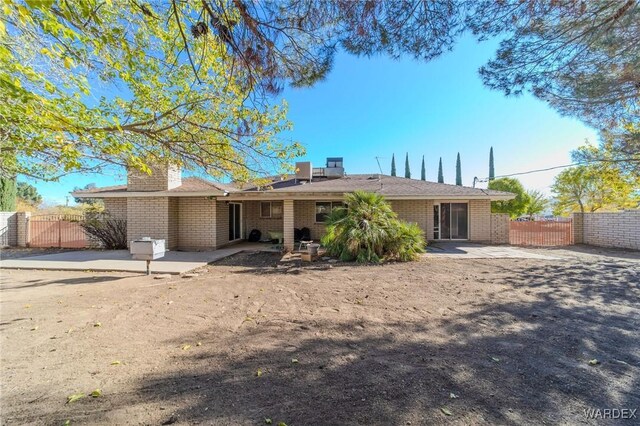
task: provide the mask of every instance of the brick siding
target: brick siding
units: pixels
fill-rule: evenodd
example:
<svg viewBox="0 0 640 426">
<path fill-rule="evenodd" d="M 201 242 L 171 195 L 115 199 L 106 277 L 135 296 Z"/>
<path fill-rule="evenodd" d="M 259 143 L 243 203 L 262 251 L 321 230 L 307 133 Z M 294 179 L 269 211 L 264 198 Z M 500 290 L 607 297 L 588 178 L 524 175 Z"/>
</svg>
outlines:
<svg viewBox="0 0 640 426">
<path fill-rule="evenodd" d="M 105 198 L 104 201 L 105 211 L 112 217 L 116 219 L 127 219 L 127 198 Z"/>
<path fill-rule="evenodd" d="M 262 236 L 261 238 L 268 238 L 269 231 L 276 232 L 283 232 L 283 201 L 272 201 L 272 218 L 264 218 L 260 217 L 260 201 L 246 201 L 243 204 L 244 235 L 248 236 L 252 229 L 256 229 L 260 231 Z M 279 208 L 281 214 L 274 214 L 274 210 Z"/>
<path fill-rule="evenodd" d="M 178 234 L 178 245 L 181 250 L 203 250 L 214 249 L 216 246 L 216 235 L 217 231 L 216 222 L 216 201 L 203 197 L 181 197 L 176 199 L 178 202 L 177 224 Z"/>
<path fill-rule="evenodd" d="M 622 248 L 640 250 L 640 210 L 624 210 L 626 211 L 614 212 L 574 213 L 573 217 L 574 233 L 574 242 L 597 246 L 606 247 Z"/>
<path fill-rule="evenodd" d="M 492 213 L 491 216 L 491 244 L 509 244 L 510 240 L 510 218 L 509 214 L 503 213 Z"/>
<path fill-rule="evenodd" d="M 469 214 L 469 240 L 476 242 L 491 242 L 491 204 L 490 200 L 470 200 L 468 204 Z"/>
<path fill-rule="evenodd" d="M 172 249 L 176 248 L 178 243 L 175 232 L 169 230 L 170 224 L 175 224 L 174 218 L 170 218 L 170 210 L 169 206 L 170 202 L 168 197 L 133 197 L 127 199 L 127 231 L 128 241 L 144 237 L 150 237 L 156 239 L 165 239 L 166 248 Z"/>
<path fill-rule="evenodd" d="M 156 165 L 151 167 L 152 172 L 151 175 L 141 172 L 135 169 L 129 169 L 127 179 L 127 191 L 162 191 L 172 189 L 181 185 L 181 171 L 178 166 L 170 165 Z"/>
<path fill-rule="evenodd" d="M 216 248 L 221 247 L 229 243 L 229 209 L 228 204 L 224 201 L 217 200 L 216 205 Z"/>
</svg>

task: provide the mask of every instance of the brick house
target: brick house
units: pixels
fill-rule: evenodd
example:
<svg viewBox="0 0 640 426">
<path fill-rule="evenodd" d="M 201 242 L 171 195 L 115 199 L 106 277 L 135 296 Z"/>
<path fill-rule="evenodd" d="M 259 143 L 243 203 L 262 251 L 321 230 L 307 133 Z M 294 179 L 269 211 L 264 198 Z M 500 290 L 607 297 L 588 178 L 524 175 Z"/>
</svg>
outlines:
<svg viewBox="0 0 640 426">
<path fill-rule="evenodd" d="M 294 248 L 294 229 L 309 228 L 312 240 L 319 240 L 324 231 L 323 221 L 328 211 L 340 204 L 344 194 L 357 190 L 379 193 L 388 200 L 401 219 L 416 223 L 423 229 L 428 240 L 465 240 L 477 242 L 492 242 L 492 217 L 490 207 L 491 201 L 512 199 L 514 195 L 509 193 L 374 174 L 345 175 L 341 158 L 330 158 L 324 168 L 312 168 L 309 162 L 296 163 L 296 175 L 275 178 L 267 187 L 248 186 L 243 187 L 214 182 L 194 177 L 182 178 L 180 170 L 172 166 L 155 167 L 152 175 L 129 171 L 126 185 L 96 188 L 72 193 L 74 197 L 103 199 L 106 210 L 113 216 L 127 221 L 128 240 L 147 236 L 166 240 L 167 248 L 185 250 L 205 250 L 216 249 L 245 239 L 253 228 L 261 231 L 263 237 L 271 235 L 282 238 L 286 248 Z"/>
</svg>

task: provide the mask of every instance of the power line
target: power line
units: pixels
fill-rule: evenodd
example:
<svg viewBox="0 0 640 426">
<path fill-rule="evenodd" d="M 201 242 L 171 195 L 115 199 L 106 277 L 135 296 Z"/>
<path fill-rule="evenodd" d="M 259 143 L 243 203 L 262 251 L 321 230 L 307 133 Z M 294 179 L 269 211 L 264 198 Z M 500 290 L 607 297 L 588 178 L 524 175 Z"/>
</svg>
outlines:
<svg viewBox="0 0 640 426">
<path fill-rule="evenodd" d="M 631 158 L 615 159 L 616 160 L 607 159 L 601 159 L 591 160 L 573 163 L 571 164 L 555 166 L 546 168 L 508 174 L 503 175 L 495 176 L 496 179 L 500 178 L 516 176 L 525 175 L 540 172 L 548 171 L 556 169 L 576 166 L 583 165 L 600 162 L 608 162 L 612 163 L 627 162 L 640 162 L 640 158 L 629 157 Z M 489 177 L 480 179 L 476 177 L 474 180 L 474 187 L 476 182 L 489 182 Z"/>
</svg>

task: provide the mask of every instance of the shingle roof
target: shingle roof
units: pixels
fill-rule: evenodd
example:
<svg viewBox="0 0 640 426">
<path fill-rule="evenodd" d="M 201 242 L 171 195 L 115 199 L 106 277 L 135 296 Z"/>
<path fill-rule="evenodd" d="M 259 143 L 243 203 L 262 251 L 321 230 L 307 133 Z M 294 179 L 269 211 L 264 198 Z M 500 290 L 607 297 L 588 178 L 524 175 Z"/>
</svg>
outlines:
<svg viewBox="0 0 640 426">
<path fill-rule="evenodd" d="M 210 192 L 213 196 L 222 192 L 227 192 L 233 194 L 295 194 L 332 193 L 341 194 L 361 190 L 378 193 L 387 197 L 395 197 L 438 198 L 442 199 L 451 198 L 477 197 L 488 198 L 496 197 L 502 198 L 514 195 L 510 193 L 486 189 L 468 187 L 375 174 L 356 174 L 333 179 L 319 178 L 310 182 L 300 181 L 292 177 L 284 178 L 274 177 L 269 187 L 258 189 L 254 185 L 242 187 L 210 181 L 197 177 L 187 177 L 182 180 L 182 186 L 164 192 L 173 193 L 205 193 Z M 116 196 L 120 193 L 125 197 L 127 193 L 126 184 L 117 186 L 103 187 L 73 192 L 74 197 L 85 197 L 105 195 Z"/>
<path fill-rule="evenodd" d="M 274 181 L 271 185 L 272 189 L 268 189 L 261 192 L 278 193 L 344 193 L 359 190 L 378 193 L 387 196 L 400 196 L 404 197 L 417 196 L 452 197 L 475 196 L 507 196 L 512 194 L 506 192 L 425 181 L 375 174 L 356 174 L 334 179 L 315 179 L 310 182 L 300 182 L 293 178 Z M 255 187 L 241 191 L 246 192 L 255 191 Z"/>
<path fill-rule="evenodd" d="M 211 181 L 197 177 L 188 177 L 182 179 L 182 184 L 179 186 L 168 191 L 169 192 L 199 192 L 212 191 L 216 192 L 223 191 L 237 191 L 237 189 L 230 185 Z M 79 196 L 85 195 L 87 196 L 92 195 L 96 196 L 105 193 L 123 192 L 127 193 L 127 185 L 117 185 L 115 186 L 99 187 L 78 191 L 74 191 L 73 194 Z"/>
</svg>

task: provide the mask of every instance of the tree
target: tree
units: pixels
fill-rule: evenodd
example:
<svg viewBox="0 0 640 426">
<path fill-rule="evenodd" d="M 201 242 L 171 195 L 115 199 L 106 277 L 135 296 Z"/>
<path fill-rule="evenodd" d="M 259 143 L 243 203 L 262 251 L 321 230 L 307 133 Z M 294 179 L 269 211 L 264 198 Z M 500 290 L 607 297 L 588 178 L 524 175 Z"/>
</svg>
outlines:
<svg viewBox="0 0 640 426">
<path fill-rule="evenodd" d="M 636 207 L 640 199 L 637 193 L 638 188 L 637 180 L 628 178 L 622 174 L 618 168 L 608 163 L 581 165 L 564 170 L 556 176 L 552 189 L 556 199 L 554 212 L 558 214 L 564 214 L 577 211 L 582 212 L 593 212 L 603 209 L 616 209 Z"/>
<path fill-rule="evenodd" d="M 524 213 L 528 215 L 530 219 L 533 219 L 533 216 L 542 213 L 547 207 L 549 203 L 544 193 L 540 191 L 536 190 L 527 191 L 528 201 Z"/>
<path fill-rule="evenodd" d="M 94 204 L 97 200 L 98 199 L 84 198 L 78 198 L 74 197 L 74 201 L 79 204 Z M 75 187 L 73 188 L 73 192 L 80 191 L 90 190 L 97 187 L 95 183 L 89 183 L 82 187 Z"/>
<path fill-rule="evenodd" d="M 134 2 L 66 2 L 28 1 L 23 4 L 5 6 L 0 28 L 0 38 L 11 41 L 0 45 L 0 128 L 0 171 L 5 175 L 22 174 L 44 179 L 52 179 L 64 174 L 85 170 L 100 171 L 112 164 L 127 165 L 146 171 L 151 162 L 172 161 L 186 168 L 200 168 L 215 177 L 228 176 L 241 181 L 272 168 L 284 171 L 289 160 L 303 153 L 300 144 L 281 142 L 276 136 L 291 125 L 285 118 L 287 103 L 268 105 L 266 94 L 269 83 L 253 73 L 251 68 L 229 58 L 229 46 L 221 35 L 212 36 L 194 21 L 197 13 L 192 2 L 159 2 L 153 4 Z M 242 11 L 230 6 L 228 19 L 238 19 Z M 188 40 L 189 50 L 185 51 L 181 41 Z M 198 61 L 194 68 L 191 60 L 197 55 Z M 250 57 L 249 46 L 244 46 L 246 55 Z"/>
<path fill-rule="evenodd" d="M 508 36 L 501 42 L 494 58 L 481 68 L 480 75 L 488 87 L 500 90 L 507 95 L 517 95 L 527 90 L 564 114 L 576 117 L 600 129 L 614 127 L 624 122 L 636 122 L 640 112 L 640 95 L 638 83 L 640 79 L 639 54 L 637 41 L 640 37 L 640 4 L 637 0 L 592 2 L 522 2 L 518 0 L 500 1 L 487 0 L 476 3 L 466 22 L 472 31 L 482 39 L 500 34 Z"/>
<path fill-rule="evenodd" d="M 32 205 L 35 207 L 42 203 L 42 197 L 34 186 L 29 184 L 25 182 L 18 182 L 17 187 L 17 198 L 23 201 L 28 204 Z"/>
<path fill-rule="evenodd" d="M 410 166 L 409 164 L 408 153 L 406 154 L 405 165 L 405 173 L 404 177 L 408 179 L 412 178 L 411 177 Z"/>
<path fill-rule="evenodd" d="M 359 262 L 379 262 L 385 260 L 396 260 L 405 261 L 416 260 L 420 253 L 424 252 L 426 244 L 422 230 L 416 224 L 404 222 L 398 219 L 390 204 L 381 195 L 362 191 L 356 191 L 345 196 L 344 207 L 334 208 L 326 220 L 326 232 L 321 241 L 327 249 L 328 253 L 345 261 L 355 260 Z"/>
<path fill-rule="evenodd" d="M 392 154 L 391 169 L 391 176 L 396 176 L 396 169 L 395 160 L 395 156 L 396 155 Z"/>
<path fill-rule="evenodd" d="M 499 178 L 489 181 L 488 188 L 494 190 L 508 192 L 515 194 L 515 198 L 507 201 L 495 201 L 491 203 L 491 209 L 492 213 L 508 213 L 512 219 L 522 215 L 526 210 L 526 208 L 529 203 L 529 197 L 521 183 L 516 178 L 508 178 Z"/>
<path fill-rule="evenodd" d="M 426 181 L 426 171 L 424 155 L 423 155 L 422 159 L 421 172 L 421 179 L 422 181 Z"/>
<path fill-rule="evenodd" d="M 442 164 L 442 158 L 441 156 L 439 160 L 438 173 L 438 183 L 444 183 L 443 169 Z"/>
<path fill-rule="evenodd" d="M 16 179 L 8 177 L 0 177 L 0 211 L 4 211 L 7 212 L 11 211 L 15 211 L 16 207 L 16 195 L 17 191 L 16 184 Z"/>
<path fill-rule="evenodd" d="M 494 160 L 493 147 L 490 148 L 489 163 L 489 180 L 491 180 L 495 179 Z"/>
<path fill-rule="evenodd" d="M 462 186 L 462 181 L 461 164 L 460 155 L 458 152 L 456 162 L 456 185 L 461 186 Z"/>
</svg>

